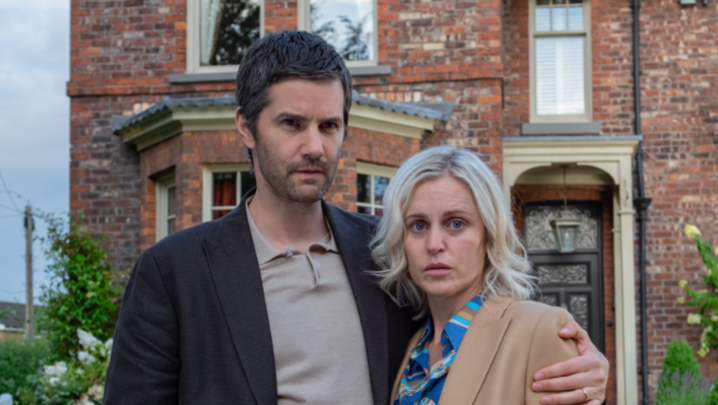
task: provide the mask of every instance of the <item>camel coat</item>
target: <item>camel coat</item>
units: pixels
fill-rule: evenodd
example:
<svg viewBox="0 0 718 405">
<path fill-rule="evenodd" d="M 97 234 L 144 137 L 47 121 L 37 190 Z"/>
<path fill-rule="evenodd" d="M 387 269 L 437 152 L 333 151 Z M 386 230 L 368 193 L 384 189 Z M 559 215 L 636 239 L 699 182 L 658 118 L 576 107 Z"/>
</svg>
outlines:
<svg viewBox="0 0 718 405">
<path fill-rule="evenodd" d="M 557 333 L 565 324 L 573 319 L 566 310 L 531 301 L 515 301 L 509 298 L 490 296 L 477 313 L 468 329 L 449 371 L 439 405 L 539 405 L 543 393 L 534 393 L 531 389 L 534 373 L 547 366 L 578 356 L 576 345 L 572 340 L 561 339 Z M 393 403 L 401 376 L 410 359 L 411 351 L 417 343 L 424 329 L 420 329 L 411 339 L 392 392 Z"/>
</svg>

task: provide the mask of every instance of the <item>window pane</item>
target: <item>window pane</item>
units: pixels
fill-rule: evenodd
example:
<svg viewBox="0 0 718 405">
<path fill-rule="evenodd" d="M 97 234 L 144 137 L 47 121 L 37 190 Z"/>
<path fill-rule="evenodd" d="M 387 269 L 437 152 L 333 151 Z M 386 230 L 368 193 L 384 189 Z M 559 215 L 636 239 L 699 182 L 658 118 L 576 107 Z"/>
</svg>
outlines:
<svg viewBox="0 0 718 405">
<path fill-rule="evenodd" d="M 553 0 L 553 4 L 556 5 L 564 5 L 566 4 L 566 0 Z"/>
<path fill-rule="evenodd" d="M 362 174 L 357 174 L 357 202 L 371 203 L 370 194 L 370 189 L 371 185 L 370 180 L 370 176 Z"/>
<path fill-rule="evenodd" d="M 569 4 L 582 4 L 583 1 L 581 0 L 569 0 Z"/>
<path fill-rule="evenodd" d="M 389 182 L 389 178 L 378 176 L 374 176 L 374 196 L 375 198 L 373 203 L 377 205 L 383 205 L 383 197 L 387 186 Z"/>
<path fill-rule="evenodd" d="M 250 190 L 255 187 L 256 187 L 256 179 L 254 175 L 250 174 L 250 172 L 241 172 L 241 195 L 243 196 Z"/>
<path fill-rule="evenodd" d="M 563 31 L 567 29 L 567 15 L 566 17 L 567 12 L 566 8 L 561 7 L 557 8 L 552 8 L 552 31 Z"/>
<path fill-rule="evenodd" d="M 323 38 L 329 43 L 348 61 L 375 60 L 374 37 L 375 33 L 374 20 L 374 0 L 310 0 L 310 30 Z"/>
<path fill-rule="evenodd" d="M 383 209 L 381 208 L 375 208 L 375 214 L 373 215 L 379 216 L 383 216 Z"/>
<path fill-rule="evenodd" d="M 213 207 L 222 206 L 237 206 L 236 191 L 236 172 L 229 172 L 227 173 L 213 173 L 213 200 L 212 205 Z"/>
<path fill-rule="evenodd" d="M 168 195 L 167 202 L 168 202 L 167 207 L 167 214 L 165 215 L 170 216 L 175 215 L 176 200 L 176 196 L 175 192 L 176 188 L 173 186 L 174 187 L 169 187 L 167 190 L 167 197 Z"/>
<path fill-rule="evenodd" d="M 219 210 L 215 211 L 212 211 L 212 219 L 217 219 L 222 217 L 226 215 L 232 211 L 230 210 Z"/>
<path fill-rule="evenodd" d="M 562 38 L 542 38 L 536 40 L 536 83 L 537 115 L 545 115 L 583 114 L 585 110 L 584 87 L 584 37 L 564 37 Z"/>
<path fill-rule="evenodd" d="M 167 227 L 167 233 L 168 235 L 174 233 L 175 231 L 175 218 L 171 218 L 173 219 L 168 220 Z"/>
<path fill-rule="evenodd" d="M 535 30 L 538 32 L 550 31 L 551 20 L 550 18 L 551 8 L 536 8 L 535 13 Z"/>
<path fill-rule="evenodd" d="M 583 17 L 583 7 L 577 7 L 573 6 L 575 7 L 570 7 L 568 12 L 569 16 L 569 30 L 584 30 Z"/>
<path fill-rule="evenodd" d="M 550 5 L 550 0 L 537 0 L 536 4 L 539 6 L 546 5 Z"/>
<path fill-rule="evenodd" d="M 251 44 L 260 37 L 260 18 L 261 0 L 200 0 L 200 33 L 199 37 L 200 43 L 200 66 L 223 65 L 238 65 L 241 61 L 244 54 Z"/>
<path fill-rule="evenodd" d="M 370 207 L 358 206 L 357 209 L 358 213 L 369 214 L 371 214 L 371 209 Z"/>
</svg>

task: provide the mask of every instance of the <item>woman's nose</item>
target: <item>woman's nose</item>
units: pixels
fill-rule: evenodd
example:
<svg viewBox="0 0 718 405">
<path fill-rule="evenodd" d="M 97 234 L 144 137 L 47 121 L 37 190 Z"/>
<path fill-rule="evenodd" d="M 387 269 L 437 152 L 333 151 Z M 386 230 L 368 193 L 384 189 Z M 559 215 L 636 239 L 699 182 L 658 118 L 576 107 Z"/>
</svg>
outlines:
<svg viewBox="0 0 718 405">
<path fill-rule="evenodd" d="M 444 235 L 440 227 L 432 226 L 430 230 L 428 235 L 427 246 L 427 251 L 432 254 L 439 252 L 444 250 L 445 244 Z"/>
</svg>

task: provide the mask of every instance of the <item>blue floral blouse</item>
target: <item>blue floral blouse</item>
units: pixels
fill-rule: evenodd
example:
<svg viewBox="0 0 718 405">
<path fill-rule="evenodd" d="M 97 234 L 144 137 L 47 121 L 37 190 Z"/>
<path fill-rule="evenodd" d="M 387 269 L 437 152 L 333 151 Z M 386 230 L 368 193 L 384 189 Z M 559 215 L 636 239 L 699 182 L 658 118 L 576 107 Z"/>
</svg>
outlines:
<svg viewBox="0 0 718 405">
<path fill-rule="evenodd" d="M 449 369 L 468 329 L 475 315 L 484 303 L 485 298 L 483 294 L 475 297 L 460 311 L 454 315 L 446 326 L 441 336 L 442 352 L 442 359 L 429 369 L 429 345 L 433 336 L 433 328 L 432 317 L 428 318 L 423 332 L 417 344 L 412 350 L 410 359 L 405 369 L 394 400 L 394 405 L 434 405 L 438 404 Z"/>
</svg>

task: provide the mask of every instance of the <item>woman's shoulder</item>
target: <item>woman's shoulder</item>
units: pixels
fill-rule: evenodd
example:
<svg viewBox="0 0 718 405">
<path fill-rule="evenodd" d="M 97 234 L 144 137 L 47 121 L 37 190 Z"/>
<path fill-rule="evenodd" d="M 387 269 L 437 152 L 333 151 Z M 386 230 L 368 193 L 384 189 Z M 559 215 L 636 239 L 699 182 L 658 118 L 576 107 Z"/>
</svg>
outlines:
<svg viewBox="0 0 718 405">
<path fill-rule="evenodd" d="M 560 307 L 550 306 L 540 302 L 532 301 L 512 301 L 506 309 L 506 315 L 510 316 L 515 320 L 529 324 L 543 323 L 563 325 L 570 321 L 573 321 L 573 318 L 569 312 Z"/>
</svg>

